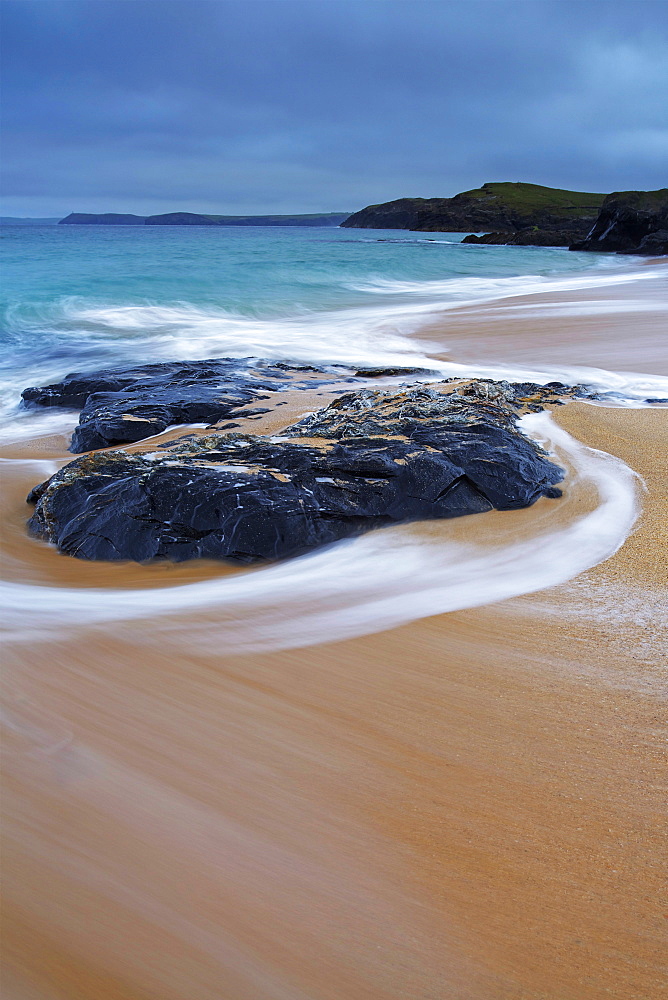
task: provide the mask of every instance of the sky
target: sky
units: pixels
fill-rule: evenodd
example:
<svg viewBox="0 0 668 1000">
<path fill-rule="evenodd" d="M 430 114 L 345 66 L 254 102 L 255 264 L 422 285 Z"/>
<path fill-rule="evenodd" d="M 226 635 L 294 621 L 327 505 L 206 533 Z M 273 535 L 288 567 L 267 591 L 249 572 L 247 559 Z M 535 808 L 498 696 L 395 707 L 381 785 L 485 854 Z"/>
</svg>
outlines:
<svg viewBox="0 0 668 1000">
<path fill-rule="evenodd" d="M 157 213 L 177 210 L 241 214 L 346 211 L 404 196 L 446 197 L 489 181 L 522 181 L 586 191 L 654 189 L 668 185 L 668 0 L 284 0 L 3 0 L 2 215 L 63 216 L 71 211 Z"/>
</svg>

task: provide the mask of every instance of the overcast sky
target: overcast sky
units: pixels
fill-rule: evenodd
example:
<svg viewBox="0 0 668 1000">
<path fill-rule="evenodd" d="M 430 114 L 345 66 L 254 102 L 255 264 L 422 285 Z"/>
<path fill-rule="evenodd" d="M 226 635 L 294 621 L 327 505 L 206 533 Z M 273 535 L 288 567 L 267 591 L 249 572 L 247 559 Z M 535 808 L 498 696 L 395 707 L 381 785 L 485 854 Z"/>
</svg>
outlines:
<svg viewBox="0 0 668 1000">
<path fill-rule="evenodd" d="M 3 0 L 4 95 L 2 215 L 60 216 L 72 211 L 126 211 L 144 214 L 180 209 L 226 213 L 346 211 L 403 196 L 448 196 L 488 181 L 519 180 L 594 192 L 668 185 L 668 1 L 649 0 L 253 0 Z"/>
</svg>

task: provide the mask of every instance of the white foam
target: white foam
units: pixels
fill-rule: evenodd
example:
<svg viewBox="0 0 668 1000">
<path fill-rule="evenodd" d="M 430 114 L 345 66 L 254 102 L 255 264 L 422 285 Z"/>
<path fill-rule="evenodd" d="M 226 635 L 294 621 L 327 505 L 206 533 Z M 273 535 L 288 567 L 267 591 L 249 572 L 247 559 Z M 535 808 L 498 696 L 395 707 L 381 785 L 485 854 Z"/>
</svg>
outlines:
<svg viewBox="0 0 668 1000">
<path fill-rule="evenodd" d="M 0 445 L 5 446 L 45 435 L 69 435 L 78 423 L 78 412 L 58 410 L 20 410 L 16 409 L 4 425 L 0 424 Z"/>
<path fill-rule="evenodd" d="M 490 548 L 446 540 L 422 539 L 413 532 L 400 529 L 377 531 L 314 554 L 244 574 L 177 587 L 134 590 L 100 590 L 38 586 L 30 584 L 3 584 L 0 592 L 6 629 L 13 640 L 34 640 L 39 632 L 48 635 L 70 634 L 73 629 L 100 628 L 140 622 L 142 639 L 204 649 L 236 652 L 293 648 L 377 632 L 431 615 L 482 605 L 557 585 L 610 557 L 625 542 L 638 514 L 636 475 L 619 459 L 583 446 L 555 424 L 548 412 L 523 417 L 524 431 L 566 455 L 577 477 L 595 488 L 601 501 L 594 510 L 528 540 Z M 196 618 L 188 628 L 189 615 Z"/>
<path fill-rule="evenodd" d="M 432 368 L 438 377 L 473 376 L 544 382 L 555 380 L 588 384 L 602 391 L 614 391 L 640 402 L 647 396 L 668 398 L 668 378 L 631 372 L 613 372 L 564 364 L 535 367 L 494 363 L 456 364 L 440 360 L 448 345 L 419 340 L 419 331 L 450 309 L 476 305 L 485 321 L 519 310 L 536 318 L 558 312 L 580 315 L 602 315 L 621 311 L 668 311 L 657 289 L 666 278 L 654 268 L 625 267 L 618 261 L 600 261 L 588 270 L 565 276 L 460 277 L 437 281 L 402 281 L 381 279 L 356 285 L 370 297 L 365 305 L 326 311 L 302 311 L 291 316 L 263 318 L 242 315 L 211 307 L 197 307 L 187 303 L 130 305 L 94 304 L 78 298 L 64 298 L 47 317 L 39 309 L 35 315 L 9 311 L 8 322 L 28 342 L 46 325 L 78 338 L 86 345 L 85 358 L 95 358 L 95 367 L 113 366 L 114 362 L 105 360 L 121 346 L 132 358 L 157 361 L 217 357 L 256 357 L 293 360 L 323 365 L 337 363 L 345 365 L 419 367 Z M 618 302 L 619 296 L 576 302 L 546 300 L 543 294 L 639 285 L 648 291 Z M 15 374 L 7 388 L 9 422 L 20 418 L 15 405 L 22 387 Z M 62 377 L 62 370 L 40 370 L 30 374 L 34 385 Z M 485 304 L 520 296 L 532 296 L 536 301 L 511 303 L 496 312 Z M 31 433 L 26 422 L 25 437 Z"/>
<path fill-rule="evenodd" d="M 451 301 L 451 307 L 460 307 L 464 304 L 476 304 L 508 297 L 567 292 L 599 288 L 605 288 L 624 284 L 655 280 L 656 276 L 649 268 L 644 271 L 637 268 L 622 272 L 606 273 L 606 269 L 600 267 L 566 276 L 526 275 L 496 278 L 472 276 L 450 278 L 440 281 L 411 281 L 379 278 L 350 285 L 353 289 L 381 295 L 401 295 L 442 297 Z"/>
</svg>

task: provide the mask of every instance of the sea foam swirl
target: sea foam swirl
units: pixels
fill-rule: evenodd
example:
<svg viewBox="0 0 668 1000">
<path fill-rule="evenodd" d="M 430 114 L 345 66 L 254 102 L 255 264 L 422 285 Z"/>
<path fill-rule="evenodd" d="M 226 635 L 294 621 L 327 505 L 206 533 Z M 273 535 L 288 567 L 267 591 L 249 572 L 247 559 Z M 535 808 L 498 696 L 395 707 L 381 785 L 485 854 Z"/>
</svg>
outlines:
<svg viewBox="0 0 668 1000">
<path fill-rule="evenodd" d="M 537 534 L 508 544 L 484 545 L 448 540 L 448 522 L 441 522 L 442 535 L 423 538 L 408 527 L 377 531 L 317 553 L 240 575 L 180 586 L 135 590 L 99 590 L 4 583 L 0 590 L 8 639 L 33 641 L 40 635 L 53 638 L 79 630 L 113 628 L 116 635 L 120 623 L 144 642 L 166 642 L 192 650 L 238 652 L 286 649 L 379 632 L 428 616 L 482 605 L 560 584 L 613 555 L 631 531 L 639 511 L 637 477 L 620 459 L 584 446 L 557 425 L 547 411 L 522 417 L 523 430 L 557 453 L 571 469 L 568 490 L 580 485 L 596 491 L 598 504 L 582 516 L 576 503 L 567 524 L 557 524 L 549 517 Z M 554 505 L 555 515 L 567 498 Z"/>
</svg>

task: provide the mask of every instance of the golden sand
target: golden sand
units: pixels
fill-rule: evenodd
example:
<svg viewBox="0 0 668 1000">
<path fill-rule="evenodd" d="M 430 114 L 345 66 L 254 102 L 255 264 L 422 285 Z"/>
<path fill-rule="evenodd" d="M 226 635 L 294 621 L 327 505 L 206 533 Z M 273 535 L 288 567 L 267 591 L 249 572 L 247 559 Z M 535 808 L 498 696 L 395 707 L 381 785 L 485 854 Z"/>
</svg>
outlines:
<svg viewBox="0 0 668 1000">
<path fill-rule="evenodd" d="M 179 655 L 143 643 L 141 626 L 8 648 L 5 692 L 9 722 L 5 744 L 5 995 L 12 1000 L 579 1000 L 658 1000 L 666 984 L 665 702 L 660 697 L 668 648 L 658 615 L 667 590 L 665 536 L 668 409 L 625 410 L 572 402 L 556 411 L 557 421 L 584 443 L 619 456 L 644 477 L 648 487 L 640 526 L 613 558 L 564 585 L 490 606 L 438 616 L 364 638 L 264 655 Z M 49 559 L 80 585 L 82 565 L 40 547 L 39 574 Z M 484 533 L 487 514 L 460 520 Z M 173 567 L 161 573 L 201 574 L 210 568 Z M 540 506 L 511 516 L 541 517 Z M 17 490 L 12 511 L 25 515 Z"/>
</svg>

